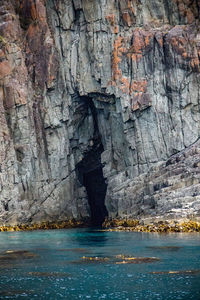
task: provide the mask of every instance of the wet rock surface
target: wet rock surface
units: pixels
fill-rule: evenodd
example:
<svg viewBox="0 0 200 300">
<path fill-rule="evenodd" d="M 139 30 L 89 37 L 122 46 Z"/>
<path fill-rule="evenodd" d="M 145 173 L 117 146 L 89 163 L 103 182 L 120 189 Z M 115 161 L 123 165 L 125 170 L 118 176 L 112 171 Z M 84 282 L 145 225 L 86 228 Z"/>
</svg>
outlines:
<svg viewBox="0 0 200 300">
<path fill-rule="evenodd" d="M 200 163 L 199 159 L 200 147 L 199 137 L 200 129 L 199 97 L 200 93 L 199 58 L 200 52 L 199 5 L 198 1 L 159 0 L 143 1 L 71 0 L 67 1 L 55 0 L 32 0 L 12 1 L 2 0 L 0 4 L 0 175 L 0 224 L 38 223 L 43 221 L 84 220 L 95 216 L 97 210 L 102 211 L 100 223 L 104 217 L 126 217 L 143 219 L 148 217 L 175 218 L 200 216 Z M 84 164 L 85 157 L 89 157 L 88 161 L 94 160 L 91 165 L 86 164 L 88 171 L 101 170 L 92 174 L 95 182 L 100 181 L 106 185 L 100 192 L 104 197 L 96 202 L 90 199 L 97 198 L 88 195 L 91 186 L 81 181 L 79 167 Z M 96 150 L 97 156 L 91 155 Z"/>
<path fill-rule="evenodd" d="M 112 219 L 111 221 L 107 220 L 103 223 L 103 227 L 104 227 L 103 231 L 124 231 L 131 232 L 129 231 L 136 232 L 146 232 L 167 233 L 175 233 L 179 232 L 186 233 L 195 233 L 200 232 L 200 222 L 198 221 L 186 220 L 188 219 L 182 220 L 173 220 L 157 221 L 154 219 L 150 220 L 149 218 L 148 221 L 150 223 L 145 223 L 142 219 L 141 223 L 139 220 L 126 220 Z M 170 248 L 170 246 L 168 250 L 176 250 L 176 248 Z M 160 250 L 165 250 L 165 248 L 159 247 Z"/>
<path fill-rule="evenodd" d="M 41 230 L 52 229 L 66 229 L 79 227 L 79 228 L 87 226 L 91 225 L 90 224 L 90 220 L 86 219 L 79 221 L 77 221 L 73 219 L 73 220 L 64 221 L 50 222 L 33 223 L 29 224 L 24 224 L 10 225 L 6 225 L 0 226 L 0 231 L 5 232 L 23 231 Z"/>
</svg>

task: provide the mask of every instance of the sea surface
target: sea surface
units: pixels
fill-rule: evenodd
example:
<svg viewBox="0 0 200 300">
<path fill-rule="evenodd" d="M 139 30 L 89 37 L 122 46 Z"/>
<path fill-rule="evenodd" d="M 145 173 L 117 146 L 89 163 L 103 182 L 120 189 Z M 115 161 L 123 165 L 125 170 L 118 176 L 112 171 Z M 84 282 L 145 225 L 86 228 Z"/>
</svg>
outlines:
<svg viewBox="0 0 200 300">
<path fill-rule="evenodd" d="M 66 299 L 72 300 L 79 299 L 132 300 L 171 299 L 191 299 L 200 300 L 200 234 L 196 233 L 184 234 L 179 233 L 167 234 L 120 232 L 106 232 L 95 229 L 82 229 L 51 230 L 26 232 L 0 232 L 0 299 L 43 299 L 47 300 Z M 153 258 L 149 260 L 143 258 Z"/>
</svg>

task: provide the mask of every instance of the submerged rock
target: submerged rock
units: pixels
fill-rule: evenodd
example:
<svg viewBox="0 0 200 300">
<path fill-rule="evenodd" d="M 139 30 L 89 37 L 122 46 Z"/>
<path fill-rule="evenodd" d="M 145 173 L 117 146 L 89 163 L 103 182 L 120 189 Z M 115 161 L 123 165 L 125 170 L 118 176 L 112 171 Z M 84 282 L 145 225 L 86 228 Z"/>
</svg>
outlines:
<svg viewBox="0 0 200 300">
<path fill-rule="evenodd" d="M 177 246 L 147 246 L 148 249 L 156 250 L 171 251 L 177 251 L 183 247 Z"/>
<path fill-rule="evenodd" d="M 80 260 L 74 261 L 73 261 L 70 263 L 77 264 L 83 264 L 98 263 L 105 263 L 112 262 L 109 257 L 101 257 L 95 256 L 97 257 L 93 256 L 83 256 Z"/>
<path fill-rule="evenodd" d="M 67 249 L 57 249 L 57 251 L 69 252 L 82 253 L 89 253 L 92 251 L 86 248 L 69 248 Z"/>
<path fill-rule="evenodd" d="M 26 250 L 8 250 L 0 254 L 0 261 L 2 262 L 4 261 L 15 260 L 17 261 L 21 259 L 30 259 L 38 257 L 38 255 L 34 253 L 30 252 Z"/>
<path fill-rule="evenodd" d="M 62 272 L 28 272 L 28 275 L 39 277 L 51 277 L 60 278 L 69 277 L 70 275 L 70 274 Z"/>
<path fill-rule="evenodd" d="M 155 257 L 136 257 L 120 254 L 121 255 L 117 255 L 109 257 L 88 257 L 84 256 L 79 260 L 72 263 L 74 263 L 78 264 L 87 263 L 100 263 L 119 264 L 135 264 L 146 263 L 150 263 L 160 261 L 160 259 Z"/>
<path fill-rule="evenodd" d="M 188 275 L 192 274 L 190 275 L 200 274 L 200 270 L 177 270 L 175 271 L 164 271 L 150 272 L 150 274 L 153 274 L 164 275 L 166 274 L 177 275 L 175 274 L 180 275 L 178 274 L 183 275 Z"/>
<path fill-rule="evenodd" d="M 6 298 L 7 299 L 9 298 L 7 297 L 12 297 L 11 300 L 14 297 L 20 297 L 18 296 L 25 297 L 35 294 L 33 293 L 35 293 L 34 290 L 18 290 L 11 289 L 7 290 L 1 290 L 0 293 L 0 298 L 1 296 Z"/>
<path fill-rule="evenodd" d="M 128 257 L 122 256 L 123 261 L 117 261 L 116 264 L 136 264 L 149 263 L 156 262 L 160 261 L 160 259 L 155 257 Z"/>
<path fill-rule="evenodd" d="M 109 258 L 107 257 L 88 257 L 84 256 L 83 255 L 82 260 L 87 261 L 95 261 L 96 263 L 96 261 L 100 262 L 104 262 L 109 261 Z"/>
</svg>

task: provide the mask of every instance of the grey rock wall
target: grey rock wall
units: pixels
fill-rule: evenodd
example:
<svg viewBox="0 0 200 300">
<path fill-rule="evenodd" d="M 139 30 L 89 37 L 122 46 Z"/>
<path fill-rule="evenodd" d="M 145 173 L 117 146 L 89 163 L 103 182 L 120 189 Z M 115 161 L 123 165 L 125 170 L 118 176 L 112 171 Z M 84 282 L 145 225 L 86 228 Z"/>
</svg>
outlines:
<svg viewBox="0 0 200 300">
<path fill-rule="evenodd" d="M 0 118 L 1 122 L 0 135 L 0 223 L 35 222 L 46 220 L 81 219 L 90 217 L 91 213 L 86 190 L 79 177 L 78 167 L 87 155 L 96 149 L 100 155 L 96 162 L 88 164 L 88 168 L 95 168 L 95 164 L 102 164 L 107 187 L 105 203 L 109 217 L 185 217 L 198 215 L 200 211 L 199 143 L 200 125 L 200 79 L 199 68 L 200 47 L 199 6 L 198 1 L 160 0 L 123 0 L 119 1 L 95 0 L 40 0 L 2 1 L 0 5 Z"/>
</svg>

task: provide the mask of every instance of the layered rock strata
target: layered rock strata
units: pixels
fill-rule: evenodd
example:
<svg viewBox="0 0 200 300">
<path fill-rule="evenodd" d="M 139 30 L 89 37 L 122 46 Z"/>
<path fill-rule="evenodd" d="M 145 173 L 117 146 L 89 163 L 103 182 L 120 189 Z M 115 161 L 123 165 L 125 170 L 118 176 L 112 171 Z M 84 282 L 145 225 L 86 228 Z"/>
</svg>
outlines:
<svg viewBox="0 0 200 300">
<path fill-rule="evenodd" d="M 196 217 L 200 215 L 200 148 L 199 144 L 200 126 L 200 65 L 200 33 L 199 18 L 200 6 L 198 1 L 184 0 L 65 0 L 2 0 L 0 4 L 0 192 L 0 222 L 9 224 L 75 219 L 82 220 L 97 216 L 96 212 L 100 211 L 100 221 L 107 215 L 111 218 L 120 217 L 136 218 L 159 217 L 167 218 Z M 88 194 L 95 193 L 94 198 Z"/>
</svg>

